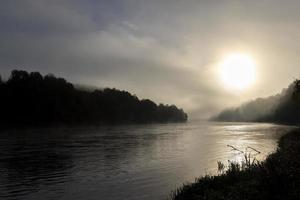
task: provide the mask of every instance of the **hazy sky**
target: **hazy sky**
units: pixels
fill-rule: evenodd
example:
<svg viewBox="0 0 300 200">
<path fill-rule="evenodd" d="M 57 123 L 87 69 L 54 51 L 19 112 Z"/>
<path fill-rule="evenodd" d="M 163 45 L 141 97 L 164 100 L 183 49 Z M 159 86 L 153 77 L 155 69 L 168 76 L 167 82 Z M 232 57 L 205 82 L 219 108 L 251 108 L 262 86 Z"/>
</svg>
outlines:
<svg viewBox="0 0 300 200">
<path fill-rule="evenodd" d="M 225 107 L 236 105 L 243 101 L 253 98 L 277 93 L 294 79 L 300 76 L 300 1 L 276 0 L 246 0 L 242 1 L 234 0 L 128 0 L 0 0 L 0 64 L 1 74 L 7 77 L 12 69 L 22 69 L 30 71 L 39 71 L 43 74 L 51 73 L 64 77 L 71 82 L 102 87 L 114 87 L 130 91 L 141 98 L 150 98 L 157 102 L 175 104 L 189 112 L 192 118 L 199 116 L 208 116 Z M 237 52 L 251 55 L 257 64 L 257 77 L 254 85 L 242 91 L 231 91 L 223 87 L 216 68 L 225 55 Z"/>
</svg>

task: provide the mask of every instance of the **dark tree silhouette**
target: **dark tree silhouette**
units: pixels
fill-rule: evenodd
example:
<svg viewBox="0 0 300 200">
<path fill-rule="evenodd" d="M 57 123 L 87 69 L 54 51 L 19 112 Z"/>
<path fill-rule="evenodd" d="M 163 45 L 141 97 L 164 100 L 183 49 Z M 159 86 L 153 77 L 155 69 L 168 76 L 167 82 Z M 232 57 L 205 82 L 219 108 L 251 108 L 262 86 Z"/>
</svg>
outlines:
<svg viewBox="0 0 300 200">
<path fill-rule="evenodd" d="M 9 79 L 5 82 L 0 79 L 0 91 L 1 97 L 0 102 L 1 112 L 0 119 L 2 126 L 38 126 L 60 124 L 99 124 L 138 123 L 154 123 L 177 122 L 183 122 L 187 121 L 187 115 L 182 109 L 178 109 L 176 106 L 162 105 L 158 105 L 148 99 L 140 100 L 135 96 L 130 94 L 129 92 L 106 88 L 102 90 L 97 90 L 91 91 L 76 89 L 73 85 L 62 78 L 57 78 L 53 75 L 47 75 L 43 77 L 40 73 L 36 72 L 29 73 L 24 71 L 13 70 Z"/>
<path fill-rule="evenodd" d="M 243 121 L 266 122 L 272 122 L 290 124 L 300 124 L 300 80 L 296 80 L 287 88 L 282 90 L 280 94 L 266 98 L 260 98 L 242 105 L 242 106 L 236 108 L 230 109 L 223 111 L 212 119 L 219 121 Z"/>
<path fill-rule="evenodd" d="M 289 87 L 287 90 L 288 91 L 284 97 L 281 100 L 275 111 L 266 117 L 266 120 L 275 122 L 293 124 L 299 124 L 300 122 L 300 80 L 295 80 Z"/>
</svg>

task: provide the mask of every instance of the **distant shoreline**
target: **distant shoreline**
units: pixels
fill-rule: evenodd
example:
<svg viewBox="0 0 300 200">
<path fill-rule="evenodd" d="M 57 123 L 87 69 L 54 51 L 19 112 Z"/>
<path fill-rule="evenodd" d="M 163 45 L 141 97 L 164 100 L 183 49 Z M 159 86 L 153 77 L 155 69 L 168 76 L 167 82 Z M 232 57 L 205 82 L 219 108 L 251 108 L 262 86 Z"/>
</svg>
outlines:
<svg viewBox="0 0 300 200">
<path fill-rule="evenodd" d="M 142 125 L 140 126 L 147 125 L 153 125 L 174 124 L 189 123 L 189 121 L 184 121 L 182 122 L 153 122 L 141 123 L 125 123 L 127 122 L 121 123 L 93 123 L 69 124 L 62 124 L 64 123 L 58 124 L 60 123 L 54 124 L 50 124 L 30 126 L 31 125 L 15 126 L 2 126 L 0 127 L 0 131 L 7 130 L 20 130 L 43 129 L 49 129 L 53 128 L 62 129 L 83 128 L 102 128 L 114 126 L 137 126 Z"/>
<path fill-rule="evenodd" d="M 174 105 L 162 104 L 158 104 L 149 99 L 140 99 L 131 93 L 113 88 L 96 89 L 86 90 L 77 88 L 71 83 L 62 78 L 56 77 L 50 74 L 43 76 L 38 72 L 30 72 L 19 70 L 12 70 L 10 78 L 6 81 L 0 80 L 0 108 L 1 112 L 0 119 L 0 127 L 29 127 L 56 126 L 65 125 L 70 126 L 74 125 L 131 124 L 165 123 L 172 122 L 187 122 L 188 116 L 183 110 Z"/>
</svg>

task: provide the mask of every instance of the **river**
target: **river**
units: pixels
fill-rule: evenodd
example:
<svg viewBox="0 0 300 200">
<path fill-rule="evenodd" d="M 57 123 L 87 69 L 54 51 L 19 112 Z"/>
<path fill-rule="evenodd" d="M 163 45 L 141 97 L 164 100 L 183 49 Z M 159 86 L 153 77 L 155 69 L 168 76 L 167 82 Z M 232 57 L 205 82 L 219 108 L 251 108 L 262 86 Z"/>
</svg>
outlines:
<svg viewBox="0 0 300 200">
<path fill-rule="evenodd" d="M 262 153 L 258 154 L 249 148 L 246 150 L 258 160 L 264 159 L 267 155 L 276 149 L 278 139 L 293 127 L 270 124 L 256 123 L 225 123 L 203 122 L 187 122 L 189 123 L 166 124 L 106 126 L 102 127 L 48 128 L 17 130 L 6 130 L 0 132 L 0 199 L 48 200 L 52 199 L 75 200 L 83 199 L 88 200 L 142 200 L 165 199 L 171 191 L 184 183 L 192 181 L 197 177 L 207 174 L 217 174 L 217 160 L 225 163 L 229 161 L 241 161 L 244 155 L 226 145 L 230 145 L 245 152 L 246 147 L 252 147 Z"/>
</svg>

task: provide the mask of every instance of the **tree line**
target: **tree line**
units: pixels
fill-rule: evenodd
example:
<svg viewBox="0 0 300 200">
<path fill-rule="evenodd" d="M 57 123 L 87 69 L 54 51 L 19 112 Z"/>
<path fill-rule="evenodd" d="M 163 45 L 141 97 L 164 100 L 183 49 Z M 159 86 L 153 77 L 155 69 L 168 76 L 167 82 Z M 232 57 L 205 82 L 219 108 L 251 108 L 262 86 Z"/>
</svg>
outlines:
<svg viewBox="0 0 300 200">
<path fill-rule="evenodd" d="M 265 98 L 259 98 L 252 101 L 246 103 L 236 108 L 230 108 L 223 111 L 216 116 L 211 119 L 218 121 L 239 121 L 262 122 L 271 122 L 289 124 L 300 124 L 300 80 L 295 80 L 287 88 L 282 90 L 282 92 L 276 95 Z"/>
<path fill-rule="evenodd" d="M 28 72 L 20 70 L 13 70 L 8 80 L 4 82 L 0 77 L 0 95 L 1 93 L 0 104 L 1 109 L 0 122 L 3 126 L 10 126 L 14 127 L 21 126 L 37 126 L 63 124 L 71 125 L 78 124 L 109 124 L 132 123 L 155 123 L 178 122 L 183 122 L 187 121 L 187 114 L 182 110 L 173 105 L 169 105 L 157 104 L 148 99 L 140 99 L 126 91 L 122 91 L 108 88 L 89 91 L 77 88 L 72 84 L 62 78 L 58 78 L 50 74 L 43 76 L 38 72 Z"/>
<path fill-rule="evenodd" d="M 295 80 L 286 90 L 284 95 L 282 96 L 278 105 L 274 111 L 268 115 L 267 115 L 259 120 L 264 121 L 291 124 L 300 124 L 300 80 Z"/>
</svg>

